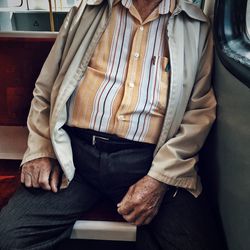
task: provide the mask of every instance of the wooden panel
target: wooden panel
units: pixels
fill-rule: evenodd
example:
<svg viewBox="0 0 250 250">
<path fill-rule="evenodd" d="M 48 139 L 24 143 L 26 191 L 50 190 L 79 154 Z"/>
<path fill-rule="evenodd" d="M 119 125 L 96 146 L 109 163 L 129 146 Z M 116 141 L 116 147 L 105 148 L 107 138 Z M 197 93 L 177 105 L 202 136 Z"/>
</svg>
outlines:
<svg viewBox="0 0 250 250">
<path fill-rule="evenodd" d="M 0 40 L 0 103 L 1 107 L 0 112 L 0 125 L 25 125 L 32 97 L 32 93 L 35 82 L 39 74 L 43 64 L 56 38 L 13 38 L 1 37 Z"/>
<path fill-rule="evenodd" d="M 28 130 L 27 127 L 17 126 L 0 126 L 0 159 L 21 160 L 25 151 L 27 147 Z"/>
<path fill-rule="evenodd" d="M 2 160 L 0 160 L 0 210 L 5 205 L 6 205 L 11 196 L 12 196 L 20 184 L 20 175 L 19 169 L 20 161 Z"/>
</svg>

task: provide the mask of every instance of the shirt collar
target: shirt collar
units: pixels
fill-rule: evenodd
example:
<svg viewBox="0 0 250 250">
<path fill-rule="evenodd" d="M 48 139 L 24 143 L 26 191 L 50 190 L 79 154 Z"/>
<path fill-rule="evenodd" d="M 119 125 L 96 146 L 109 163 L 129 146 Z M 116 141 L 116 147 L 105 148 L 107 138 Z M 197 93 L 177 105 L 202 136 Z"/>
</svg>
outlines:
<svg viewBox="0 0 250 250">
<path fill-rule="evenodd" d="M 165 15 L 163 14 L 168 14 L 170 10 L 170 2 L 172 1 L 168 0 L 162 0 L 159 5 L 159 14 Z"/>
<path fill-rule="evenodd" d="M 97 5 L 101 4 L 104 0 L 87 0 L 86 3 L 88 5 Z M 113 5 L 113 6 L 117 4 L 117 3 L 121 1 L 122 0 L 111 0 Z"/>
<path fill-rule="evenodd" d="M 202 12 L 203 11 L 198 10 L 196 6 L 194 5 L 192 0 L 161 0 L 163 1 L 159 4 L 166 7 L 163 7 L 162 6 L 162 10 L 158 10 L 162 13 L 168 12 L 169 11 L 172 13 L 174 11 L 175 7 L 175 1 L 178 3 L 176 4 L 178 9 L 185 12 L 192 18 L 197 19 L 204 22 L 207 22 L 208 19 L 206 17 Z M 86 1 L 87 5 L 97 5 L 101 4 L 104 0 L 88 0 Z M 120 1 L 126 2 L 126 0 L 108 0 L 109 2 L 113 2 L 113 4 L 117 3 Z M 168 3 L 170 6 L 168 9 L 166 8 L 167 4 L 167 2 L 171 2 L 169 3 Z M 132 0 L 127 0 L 129 3 L 129 1 L 132 2 Z"/>
<path fill-rule="evenodd" d="M 159 14 L 163 14 L 161 15 L 168 14 L 170 12 L 172 13 L 174 11 L 175 5 L 175 0 L 162 0 L 159 5 Z M 114 3 L 115 4 L 120 1 L 122 2 L 123 6 L 129 9 L 131 6 L 133 2 L 132 0 L 115 0 Z"/>
<path fill-rule="evenodd" d="M 132 4 L 132 0 L 121 0 L 123 6 L 129 9 L 130 8 Z"/>
<path fill-rule="evenodd" d="M 88 0 L 86 1 L 87 5 L 98 5 L 102 3 L 104 1 L 102 0 Z"/>
</svg>

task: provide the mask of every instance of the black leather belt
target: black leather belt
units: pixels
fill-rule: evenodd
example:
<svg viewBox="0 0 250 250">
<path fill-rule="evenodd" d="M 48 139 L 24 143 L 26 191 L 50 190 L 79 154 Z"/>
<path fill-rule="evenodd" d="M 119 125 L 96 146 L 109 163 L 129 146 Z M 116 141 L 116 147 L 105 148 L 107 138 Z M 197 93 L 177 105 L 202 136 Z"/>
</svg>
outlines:
<svg viewBox="0 0 250 250">
<path fill-rule="evenodd" d="M 105 133 L 88 129 L 77 128 L 75 127 L 70 127 L 65 125 L 64 127 L 63 127 L 70 136 L 75 136 L 81 139 L 86 143 L 98 149 L 98 150 L 111 153 L 112 152 L 116 152 L 122 150 L 128 149 L 145 148 L 152 148 L 153 151 L 155 147 L 155 144 L 146 143 L 134 141 L 119 137 L 117 135 Z"/>
</svg>

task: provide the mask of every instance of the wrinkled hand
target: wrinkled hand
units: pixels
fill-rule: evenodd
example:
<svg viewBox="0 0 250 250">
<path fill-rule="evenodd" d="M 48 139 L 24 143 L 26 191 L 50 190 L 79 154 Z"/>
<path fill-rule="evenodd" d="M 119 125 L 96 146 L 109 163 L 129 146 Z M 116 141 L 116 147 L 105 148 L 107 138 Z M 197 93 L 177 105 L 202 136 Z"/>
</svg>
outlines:
<svg viewBox="0 0 250 250">
<path fill-rule="evenodd" d="M 61 176 L 61 169 L 57 160 L 45 157 L 41 158 L 39 158 L 28 162 L 26 163 L 22 166 L 21 177 L 21 181 L 26 187 L 41 188 L 45 190 L 51 190 L 51 191 L 56 193 L 58 191 L 58 187 Z"/>
<path fill-rule="evenodd" d="M 169 187 L 167 185 L 149 176 L 145 176 L 140 180 L 136 183 L 130 187 L 127 193 L 119 204 L 117 204 L 118 209 L 118 213 L 122 215 L 125 220 L 129 222 L 138 226 L 140 225 L 149 224 L 156 214 L 157 214 L 165 193 Z"/>
</svg>

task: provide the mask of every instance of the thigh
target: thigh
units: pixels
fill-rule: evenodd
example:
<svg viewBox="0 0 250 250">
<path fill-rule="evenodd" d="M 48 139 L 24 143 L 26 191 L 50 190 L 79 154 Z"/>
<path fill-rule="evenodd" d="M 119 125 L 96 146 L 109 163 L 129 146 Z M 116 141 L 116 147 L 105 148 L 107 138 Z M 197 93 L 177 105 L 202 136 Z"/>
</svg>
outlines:
<svg viewBox="0 0 250 250">
<path fill-rule="evenodd" d="M 62 190 L 57 193 L 53 193 L 49 191 L 45 191 L 41 189 L 26 188 L 22 185 L 16 193 L 10 200 L 6 207 L 3 208 L 0 214 L 0 248 L 7 249 L 48 249 L 63 239 L 69 237 L 75 221 L 81 216 L 82 212 L 88 210 L 99 198 L 101 194 L 88 185 L 84 184 L 81 180 L 75 177 L 67 189 Z"/>
<path fill-rule="evenodd" d="M 148 172 L 152 164 L 153 154 L 153 149 L 149 147 L 150 148 L 143 148 L 122 150 L 111 154 L 103 153 L 101 154 L 100 173 L 101 185 L 105 191 L 105 194 L 109 197 L 116 203 L 121 201 L 121 200 L 127 192 L 130 186 L 134 184 L 139 180 L 145 176 Z"/>
<path fill-rule="evenodd" d="M 165 197 L 158 213 L 149 226 L 144 226 L 141 231 L 148 230 L 157 242 L 155 249 L 174 250 L 220 250 L 224 249 L 221 243 L 222 236 L 218 229 L 213 216 L 203 195 L 198 198 L 193 197 L 189 192 L 183 189 L 179 189 L 177 194 L 175 197 L 167 195 Z M 140 227 L 138 230 L 138 234 L 140 234 Z"/>
<path fill-rule="evenodd" d="M 71 142 L 73 153 L 74 162 L 77 169 L 86 182 L 93 186 L 116 203 L 121 201 L 121 200 L 126 193 L 128 188 L 148 173 L 148 171 L 151 166 L 153 158 L 154 146 L 152 145 L 144 148 L 126 149 L 111 153 L 103 152 L 88 144 L 79 137 L 74 134 L 71 134 Z"/>
</svg>

